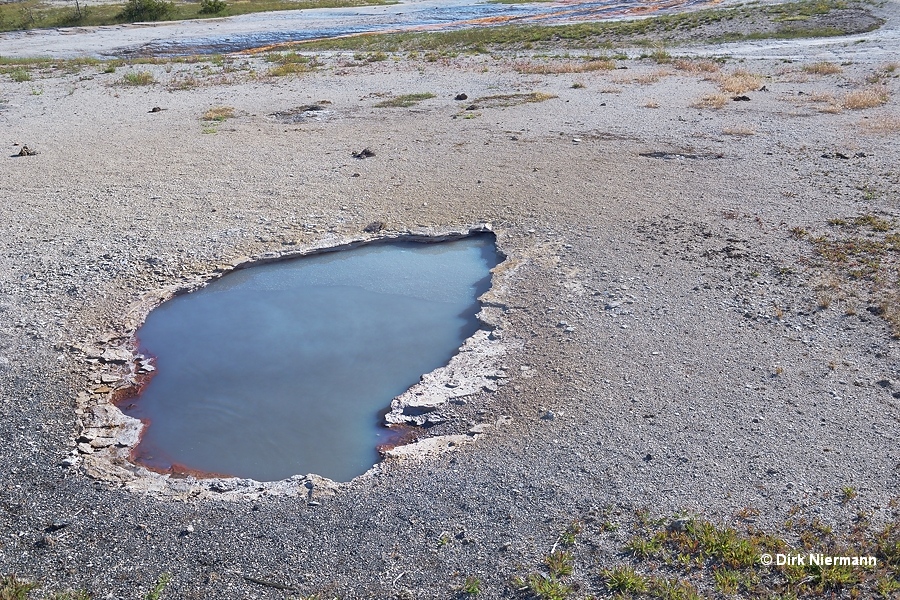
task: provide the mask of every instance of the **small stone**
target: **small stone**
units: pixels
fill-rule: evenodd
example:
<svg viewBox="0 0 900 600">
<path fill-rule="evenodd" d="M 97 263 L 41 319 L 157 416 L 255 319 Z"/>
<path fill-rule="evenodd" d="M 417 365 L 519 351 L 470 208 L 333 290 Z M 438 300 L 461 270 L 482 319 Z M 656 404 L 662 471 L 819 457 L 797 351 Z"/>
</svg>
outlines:
<svg viewBox="0 0 900 600">
<path fill-rule="evenodd" d="M 82 454 L 93 454 L 94 450 L 88 443 L 78 443 L 77 448 L 78 452 Z"/>
<path fill-rule="evenodd" d="M 213 482 L 210 486 L 210 489 L 215 492 L 222 493 L 234 490 L 236 488 L 232 482 L 223 480 Z"/>
<path fill-rule="evenodd" d="M 77 465 L 80 459 L 76 456 L 69 456 L 60 461 L 60 465 L 64 467 L 69 468 Z"/>
<path fill-rule="evenodd" d="M 101 383 L 112 383 L 120 381 L 121 377 L 118 375 L 105 373 L 101 375 Z"/>
<path fill-rule="evenodd" d="M 484 433 L 492 427 L 492 425 L 487 423 L 478 424 L 473 426 L 469 428 L 468 433 L 471 435 L 478 435 Z"/>
<path fill-rule="evenodd" d="M 375 152 L 368 148 L 364 148 L 364 149 L 358 152 L 353 152 L 351 157 L 358 159 L 364 159 L 376 156 L 375 155 Z"/>
<path fill-rule="evenodd" d="M 100 357 L 102 360 L 108 363 L 128 363 L 133 359 L 133 355 L 129 350 L 118 348 L 109 348 L 104 350 Z"/>
<path fill-rule="evenodd" d="M 617 301 L 611 301 L 606 303 L 604 307 L 606 311 L 607 310 L 612 310 L 621 307 L 622 303 L 623 302 Z"/>
<path fill-rule="evenodd" d="M 455 96 L 454 100 L 459 101 L 463 101 L 468 99 L 468 95 L 464 93 L 460 93 Z"/>
<path fill-rule="evenodd" d="M 319 506 L 320 506 L 321 503 L 317 501 L 313 500 L 309 500 L 307 504 L 309 506 L 314 506 L 312 507 Z"/>
<path fill-rule="evenodd" d="M 152 113 L 157 113 L 162 111 L 162 108 L 158 106 L 153 106 L 155 107 L 151 108 L 149 112 Z"/>
<path fill-rule="evenodd" d="M 547 410 L 541 418 L 545 420 L 553 420 L 558 416 L 555 412 L 551 410 Z"/>
<path fill-rule="evenodd" d="M 365 233 L 377 233 L 385 229 L 386 225 L 384 222 L 378 221 L 374 221 L 365 227 L 364 230 Z"/>
<path fill-rule="evenodd" d="M 689 523 L 689 519 L 676 519 L 671 522 L 667 527 L 668 531 L 673 532 L 681 532 L 686 530 Z"/>
</svg>

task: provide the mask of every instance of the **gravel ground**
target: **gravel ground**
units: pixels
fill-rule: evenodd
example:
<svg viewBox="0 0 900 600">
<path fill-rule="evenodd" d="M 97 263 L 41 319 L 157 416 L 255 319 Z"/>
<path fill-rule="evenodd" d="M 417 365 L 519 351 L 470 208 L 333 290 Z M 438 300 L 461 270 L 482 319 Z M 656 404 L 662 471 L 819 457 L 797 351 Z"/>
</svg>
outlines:
<svg viewBox="0 0 900 600">
<path fill-rule="evenodd" d="M 866 297 L 823 303 L 822 281 L 839 297 L 842 285 L 790 229 L 826 232 L 828 220 L 872 213 L 898 220 L 898 78 L 878 41 L 853 44 L 853 62 L 830 76 L 803 71 L 823 53 L 840 62 L 841 42 L 826 47 L 797 45 L 803 60 L 734 59 L 721 63 L 719 75 L 743 69 L 759 75 L 767 91 L 748 91 L 749 101 L 728 100 L 721 109 L 694 108 L 697 99 L 718 91 L 715 75 L 632 58 L 616 70 L 553 74 L 521 73 L 523 63 L 547 64 L 545 57 L 462 56 L 430 62 L 408 58 L 359 64 L 349 55 L 322 55 L 318 72 L 291 78 L 266 77 L 263 59 L 240 57 L 224 65 L 182 64 L 35 72 L 28 82 L 0 76 L 0 137 L 5 144 L 0 183 L 0 571 L 43 581 L 46 589 L 85 589 L 96 598 L 143 598 L 164 572 L 173 575 L 164 598 L 277 598 L 316 593 L 352 598 L 448 598 L 470 574 L 482 580 L 482 598 L 509 597 L 508 578 L 536 568 L 566 525 L 597 507 L 611 507 L 624 517 L 641 507 L 660 517 L 682 512 L 724 520 L 749 507 L 759 512 L 757 525 L 776 531 L 796 505 L 839 528 L 863 509 L 878 523 L 898 516 L 890 503 L 900 488 L 900 343 Z M 254 486 L 228 501 L 194 493 L 200 484 L 181 478 L 176 496 L 86 474 L 73 454 L 85 403 L 97 402 L 98 374 L 108 367 L 74 348 L 105 348 L 127 340 L 146 293 L 183 287 L 245 258 L 360 239 L 372 221 L 384 221 L 388 232 L 453 230 L 491 222 L 508 263 L 500 273 L 491 320 L 507 350 L 500 365 L 508 376 L 496 391 L 476 393 L 444 410 L 451 420 L 432 429 L 433 434 L 464 434 L 475 423 L 497 423 L 473 443 L 423 460 L 395 459 L 330 493 L 280 496 Z M 889 94 L 887 105 L 864 110 L 834 109 L 848 92 L 873 86 Z M 558 97 L 497 107 L 480 97 L 535 92 Z M 376 108 L 388 96 L 418 92 L 436 95 L 410 108 Z M 591 560 L 614 561 L 623 534 L 601 541 Z M 325 99 L 324 109 L 290 119 L 268 116 Z M 217 123 L 200 119 L 211 106 L 234 106 L 236 116 Z M 158 83 L 134 87 L 121 84 L 128 72 L 151 71 Z M 897 4 L 876 9 L 897 30 Z M 838 501 L 845 486 L 859 492 L 852 504 Z M 26 144 L 39 154 L 18 158 L 15 144 Z M 350 156 L 365 147 L 376 155 L 360 161 Z"/>
</svg>

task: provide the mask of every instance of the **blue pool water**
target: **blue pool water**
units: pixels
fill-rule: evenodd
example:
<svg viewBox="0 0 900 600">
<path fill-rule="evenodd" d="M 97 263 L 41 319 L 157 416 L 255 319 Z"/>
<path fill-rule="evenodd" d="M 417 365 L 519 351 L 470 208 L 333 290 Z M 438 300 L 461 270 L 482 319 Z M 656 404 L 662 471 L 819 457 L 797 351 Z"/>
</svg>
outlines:
<svg viewBox="0 0 900 600">
<path fill-rule="evenodd" d="M 134 456 L 141 462 L 161 470 L 189 470 L 270 481 L 313 472 L 343 482 L 368 470 L 379 459 L 375 448 L 386 439 L 381 417 L 393 398 L 417 382 L 420 376 L 447 363 L 465 339 L 479 329 L 477 298 L 490 287 L 490 271 L 499 261 L 492 235 L 480 235 L 442 243 L 381 243 L 238 270 L 193 293 L 174 298 L 152 311 L 137 333 L 142 353 L 156 358 L 157 375 L 123 411 L 148 423 Z"/>
</svg>

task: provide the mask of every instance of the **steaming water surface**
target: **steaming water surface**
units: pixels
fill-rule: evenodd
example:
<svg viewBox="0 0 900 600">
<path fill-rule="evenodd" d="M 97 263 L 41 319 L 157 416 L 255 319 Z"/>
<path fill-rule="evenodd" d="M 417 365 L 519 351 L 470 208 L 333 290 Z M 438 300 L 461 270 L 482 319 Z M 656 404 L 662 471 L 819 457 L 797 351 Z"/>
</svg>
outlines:
<svg viewBox="0 0 900 600">
<path fill-rule="evenodd" d="M 380 418 L 393 397 L 407 390 L 421 375 L 447 363 L 463 341 L 479 328 L 477 298 L 490 287 L 490 270 L 499 262 L 492 236 L 485 235 L 433 244 L 385 243 L 238 270 L 198 291 L 175 298 L 152 311 L 138 333 L 141 352 L 156 357 L 157 375 L 125 412 L 149 422 L 136 454 L 141 462 L 163 470 L 175 465 L 201 471 L 270 481 L 313 472 L 343 482 L 367 471 L 379 459 L 375 447 L 386 439 Z"/>
</svg>

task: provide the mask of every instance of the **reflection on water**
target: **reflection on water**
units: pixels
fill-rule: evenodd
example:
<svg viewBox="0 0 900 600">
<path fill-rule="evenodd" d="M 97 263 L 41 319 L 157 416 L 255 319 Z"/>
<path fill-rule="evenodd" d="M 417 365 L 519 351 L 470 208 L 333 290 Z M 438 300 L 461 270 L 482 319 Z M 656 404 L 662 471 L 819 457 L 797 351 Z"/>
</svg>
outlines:
<svg viewBox="0 0 900 600">
<path fill-rule="evenodd" d="M 231 273 L 201 290 L 175 298 L 152 311 L 138 333 L 141 351 L 156 358 L 157 374 L 125 412 L 149 423 L 135 454 L 139 461 L 163 471 L 173 467 L 271 481 L 313 472 L 343 482 L 367 471 L 378 459 L 375 448 L 385 439 L 380 417 L 392 399 L 416 383 L 421 375 L 447 363 L 463 341 L 478 329 L 476 298 L 490 287 L 490 271 L 498 260 L 492 236 L 483 235 L 456 241 L 433 244 L 401 243 L 381 244 L 254 267 Z"/>
<path fill-rule="evenodd" d="M 428 0 L 378 8 L 378 13 L 363 9 L 324 9 L 280 12 L 275 15 L 267 12 L 264 19 L 252 14 L 233 18 L 233 22 L 242 21 L 243 27 L 229 29 L 227 34 L 175 40 L 160 40 L 143 45 L 127 53 L 135 55 L 176 55 L 233 52 L 261 48 L 289 42 L 360 34 L 423 30 L 434 31 L 513 24 L 557 24 L 590 21 L 682 11 L 688 9 L 718 4 L 722 0 L 567 0 L 521 4 L 492 3 L 481 0 Z M 259 28 L 252 27 L 255 20 L 260 22 Z"/>
</svg>

